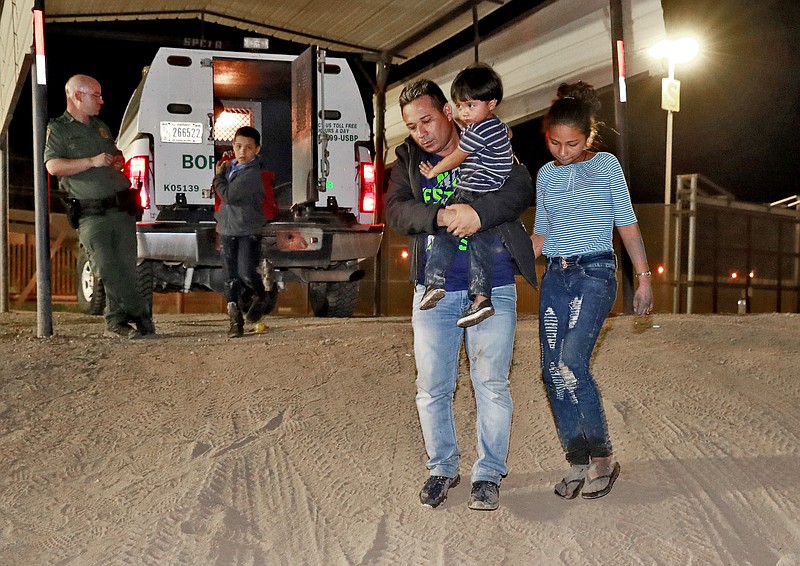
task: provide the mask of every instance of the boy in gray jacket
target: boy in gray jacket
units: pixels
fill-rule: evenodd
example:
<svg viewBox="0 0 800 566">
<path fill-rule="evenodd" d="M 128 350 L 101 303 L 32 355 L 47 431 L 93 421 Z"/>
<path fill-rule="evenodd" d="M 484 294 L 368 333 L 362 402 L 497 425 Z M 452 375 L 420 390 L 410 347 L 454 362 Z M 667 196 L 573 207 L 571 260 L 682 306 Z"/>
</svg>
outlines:
<svg viewBox="0 0 800 566">
<path fill-rule="evenodd" d="M 242 337 L 245 311 L 249 320 L 258 320 L 263 314 L 263 307 L 266 303 L 266 290 L 257 269 L 259 261 L 263 226 L 265 222 L 263 207 L 264 192 L 259 154 L 260 150 L 260 133 L 254 128 L 245 125 L 236 131 L 233 144 L 234 160 L 217 162 L 214 186 L 222 204 L 215 214 L 220 234 L 221 252 L 226 278 L 226 290 L 227 310 L 230 320 L 229 337 Z M 252 304 L 249 309 L 245 307 L 252 297 Z"/>
</svg>

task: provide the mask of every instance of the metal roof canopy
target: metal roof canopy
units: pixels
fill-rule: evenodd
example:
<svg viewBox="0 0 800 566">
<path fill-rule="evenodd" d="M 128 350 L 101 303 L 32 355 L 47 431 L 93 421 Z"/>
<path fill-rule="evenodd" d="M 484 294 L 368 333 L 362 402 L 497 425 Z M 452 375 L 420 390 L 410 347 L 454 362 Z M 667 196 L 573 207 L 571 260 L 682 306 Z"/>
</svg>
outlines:
<svg viewBox="0 0 800 566">
<path fill-rule="evenodd" d="M 566 18 L 596 13 L 598 1 L 576 2 L 568 0 L 443 0 L 433 3 L 423 0 L 274 0 L 265 3 L 240 0 L 177 0 L 168 4 L 169 10 L 161 0 L 141 0 L 134 4 L 117 0 L 86 0 L 80 3 L 67 0 L 46 0 L 44 11 L 47 23 L 66 23 L 118 21 L 194 19 L 250 31 L 303 44 L 312 44 L 338 51 L 356 53 L 366 58 L 400 64 L 415 58 L 414 66 L 428 54 L 442 61 L 469 50 L 469 45 L 452 46 L 448 40 L 459 34 L 474 32 L 476 41 L 481 41 L 481 56 L 487 38 L 499 31 L 481 29 L 484 38 L 478 37 L 478 23 L 489 22 L 491 26 L 506 13 L 523 14 L 523 19 L 553 5 Z M 0 137 L 5 135 L 9 119 L 8 115 L 20 93 L 31 59 L 33 0 L 0 0 Z M 660 17 L 660 2 L 656 0 L 623 0 L 627 20 L 635 19 L 642 5 L 658 5 Z M 523 32 L 546 36 L 552 36 L 555 29 L 539 27 Z M 530 37 L 514 35 L 515 40 L 529 44 Z M 610 60 L 610 47 L 604 46 L 603 52 Z"/>
<path fill-rule="evenodd" d="M 390 53 L 399 60 L 412 58 L 459 32 L 472 26 L 474 9 L 479 20 L 510 0 L 443 0 L 433 3 L 423 0 L 309 0 L 302 2 L 295 0 L 273 0 L 263 3 L 241 0 L 176 1 L 169 4 L 170 9 L 166 11 L 162 0 L 140 0 L 132 10 L 130 3 L 110 0 L 86 0 L 80 3 L 66 0 L 48 0 L 46 8 L 47 22 L 112 21 L 148 19 L 196 19 L 273 36 L 303 44 L 313 44 L 337 50 L 364 53 Z"/>
<path fill-rule="evenodd" d="M 63 23 L 192 19 L 218 24 L 308 45 L 316 45 L 337 51 L 355 53 L 367 58 L 398 63 L 414 58 L 461 32 L 468 31 L 474 24 L 499 9 L 513 4 L 524 9 L 553 0 L 441 0 L 435 3 L 419 0 L 273 0 L 265 3 L 240 0 L 179 0 L 169 3 L 167 10 L 162 0 L 141 0 L 134 4 L 117 0 L 86 0 L 80 3 L 68 0 L 38 0 L 43 5 L 46 23 Z M 33 0 L 0 0 L 0 139 L 5 135 L 12 112 L 31 63 Z"/>
</svg>

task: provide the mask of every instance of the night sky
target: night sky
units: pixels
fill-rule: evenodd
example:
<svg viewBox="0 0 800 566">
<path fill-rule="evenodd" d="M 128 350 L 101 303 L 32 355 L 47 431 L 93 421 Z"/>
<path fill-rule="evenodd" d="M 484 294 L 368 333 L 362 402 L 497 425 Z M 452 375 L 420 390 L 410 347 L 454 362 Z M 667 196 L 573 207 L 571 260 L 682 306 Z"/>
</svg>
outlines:
<svg viewBox="0 0 800 566">
<path fill-rule="evenodd" d="M 681 81 L 681 110 L 674 119 L 673 174 L 700 173 L 746 202 L 769 202 L 800 192 L 800 174 L 795 146 L 800 127 L 800 3 L 792 0 L 663 0 L 667 32 L 677 37 L 691 34 L 701 42 L 701 55 L 694 61 L 676 68 L 676 78 Z M 118 24 L 114 40 L 75 33 L 80 30 L 98 31 L 98 26 L 50 26 L 48 33 L 48 113 L 53 117 L 64 111 L 63 83 L 70 75 L 81 72 L 94 76 L 102 82 L 106 102 L 100 116 L 116 131 L 127 100 L 138 82 L 140 68 L 150 61 L 159 43 L 175 45 L 176 36 L 200 37 L 200 25 L 184 22 L 146 22 Z M 660 107 L 661 77 L 630 77 L 628 85 L 628 135 L 631 191 L 634 202 L 663 202 L 666 114 Z M 546 159 L 540 121 L 534 120 L 514 128 L 514 148 L 533 174 Z M 11 155 L 30 155 L 30 85 L 23 92 L 10 132 Z M 227 48 L 233 47 L 242 33 L 206 24 L 202 31 L 205 37 L 222 40 Z M 610 91 L 604 94 L 603 120 L 613 127 L 613 99 Z M 616 135 L 608 126 L 600 132 L 606 148 L 615 151 Z M 20 185 L 23 175 L 12 161 L 12 185 Z M 89 53 L 104 53 L 104 57 L 87 57 Z M 273 51 L 280 42 L 273 40 Z"/>
<path fill-rule="evenodd" d="M 800 3 L 792 0 L 663 0 L 667 32 L 676 36 L 693 35 L 701 42 L 701 53 L 695 61 L 677 67 L 675 76 L 681 83 L 681 111 L 674 116 L 674 174 L 700 172 L 741 199 L 754 202 L 769 202 L 800 192 L 796 144 L 800 126 Z M 658 130 L 657 153 L 648 157 L 643 153 L 636 171 L 642 182 L 648 179 L 648 170 L 663 170 L 666 123 L 666 112 L 660 109 L 660 81 L 656 81 L 647 106 L 658 110 L 645 114 L 638 103 L 637 132 L 644 138 L 648 130 Z"/>
<path fill-rule="evenodd" d="M 800 3 L 790 0 L 662 0 L 667 32 L 677 38 L 691 34 L 701 43 L 701 52 L 693 62 L 676 66 L 675 78 L 681 81 L 681 111 L 674 114 L 672 175 L 698 173 L 732 192 L 738 199 L 751 202 L 771 202 L 800 192 L 800 172 L 795 147 L 800 128 Z M 661 76 L 653 77 L 629 77 L 627 102 L 630 187 L 634 202 L 663 202 L 666 136 L 666 112 L 661 109 Z M 533 173 L 550 157 L 544 146 L 539 119 L 514 128 L 513 144 L 517 154 Z M 602 92 L 601 118 L 606 124 L 600 130 L 601 149 L 617 152 L 613 92 Z"/>
</svg>

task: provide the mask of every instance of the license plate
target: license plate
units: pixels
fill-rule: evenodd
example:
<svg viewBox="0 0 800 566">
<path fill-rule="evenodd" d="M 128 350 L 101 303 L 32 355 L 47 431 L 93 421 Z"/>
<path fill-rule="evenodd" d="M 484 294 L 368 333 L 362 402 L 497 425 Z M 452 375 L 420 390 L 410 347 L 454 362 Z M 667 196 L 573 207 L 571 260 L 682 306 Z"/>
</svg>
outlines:
<svg viewBox="0 0 800 566">
<path fill-rule="evenodd" d="M 203 127 L 202 123 L 181 122 L 160 122 L 160 132 L 161 142 L 168 143 L 195 143 L 200 144 L 203 140 Z"/>
</svg>

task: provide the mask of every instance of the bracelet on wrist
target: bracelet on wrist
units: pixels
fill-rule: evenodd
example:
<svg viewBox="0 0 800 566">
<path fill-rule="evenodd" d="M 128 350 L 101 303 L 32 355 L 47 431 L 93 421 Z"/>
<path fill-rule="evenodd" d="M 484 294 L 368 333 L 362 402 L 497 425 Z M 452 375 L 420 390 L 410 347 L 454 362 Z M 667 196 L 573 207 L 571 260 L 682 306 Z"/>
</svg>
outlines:
<svg viewBox="0 0 800 566">
<path fill-rule="evenodd" d="M 646 270 L 648 271 L 640 272 L 636 273 L 636 276 L 639 277 L 644 276 L 649 277 L 653 274 L 652 273 L 650 270 Z"/>
</svg>

